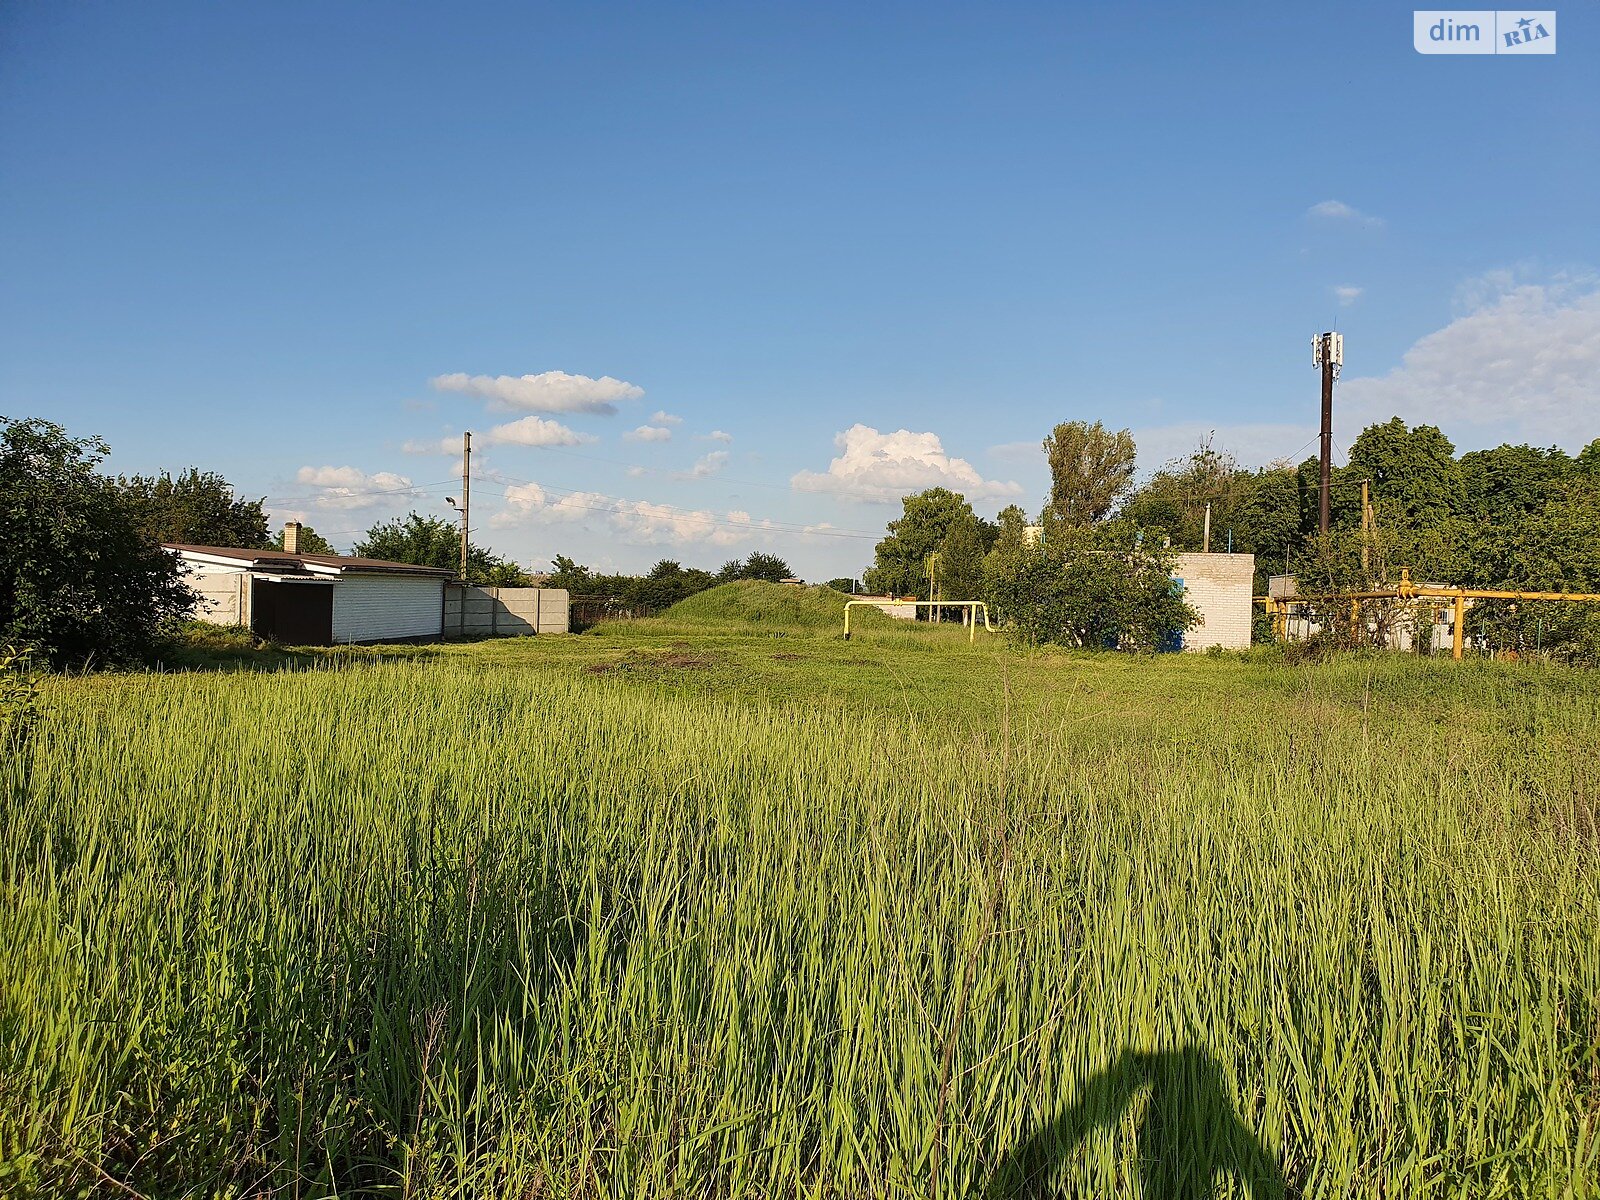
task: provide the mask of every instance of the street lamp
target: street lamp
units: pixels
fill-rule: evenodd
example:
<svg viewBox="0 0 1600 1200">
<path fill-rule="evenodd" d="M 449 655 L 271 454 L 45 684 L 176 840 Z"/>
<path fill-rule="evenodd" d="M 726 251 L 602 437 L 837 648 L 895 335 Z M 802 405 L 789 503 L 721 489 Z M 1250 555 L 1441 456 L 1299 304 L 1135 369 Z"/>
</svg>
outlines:
<svg viewBox="0 0 1600 1200">
<path fill-rule="evenodd" d="M 458 505 L 455 497 L 445 497 L 448 505 L 457 512 L 461 523 L 461 556 L 460 573 L 462 581 L 466 583 L 467 561 L 467 512 L 464 506 Z"/>
</svg>

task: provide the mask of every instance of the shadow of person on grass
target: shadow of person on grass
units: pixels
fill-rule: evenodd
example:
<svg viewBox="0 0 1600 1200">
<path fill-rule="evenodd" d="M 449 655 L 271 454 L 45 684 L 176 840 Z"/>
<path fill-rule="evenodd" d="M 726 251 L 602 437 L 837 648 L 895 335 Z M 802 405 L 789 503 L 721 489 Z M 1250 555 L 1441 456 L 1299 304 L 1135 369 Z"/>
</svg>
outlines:
<svg viewBox="0 0 1600 1200">
<path fill-rule="evenodd" d="M 1087 1197 L 1091 1190 L 1071 1179 L 1071 1164 L 1079 1148 L 1095 1130 L 1115 1127 L 1143 1089 L 1148 1087 L 1148 1097 L 1138 1121 L 1135 1145 L 1143 1200 L 1210 1200 L 1221 1177 L 1233 1176 L 1255 1200 L 1283 1200 L 1288 1190 L 1276 1159 L 1234 1113 L 1217 1062 L 1199 1047 L 1157 1052 L 1126 1052 L 1085 1084 L 1076 1102 L 1051 1122 L 1037 1129 L 1004 1158 L 989 1180 L 987 1195 L 993 1200 Z"/>
</svg>

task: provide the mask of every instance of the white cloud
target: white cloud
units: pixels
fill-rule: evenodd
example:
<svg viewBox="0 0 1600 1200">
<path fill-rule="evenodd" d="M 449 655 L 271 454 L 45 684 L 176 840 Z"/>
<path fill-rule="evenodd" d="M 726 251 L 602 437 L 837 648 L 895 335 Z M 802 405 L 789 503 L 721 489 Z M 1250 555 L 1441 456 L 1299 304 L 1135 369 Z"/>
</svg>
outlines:
<svg viewBox="0 0 1600 1200">
<path fill-rule="evenodd" d="M 661 425 L 676 426 L 681 425 L 683 421 L 683 417 L 662 411 L 657 410 L 650 419 L 653 424 Z"/>
<path fill-rule="evenodd" d="M 535 446 L 572 446 L 596 442 L 597 438 L 592 435 L 577 432 L 558 422 L 534 416 L 528 416 L 513 422 L 493 427 L 484 439 L 491 444 Z"/>
<path fill-rule="evenodd" d="M 724 450 L 716 450 L 701 456 L 688 471 L 678 473 L 680 477 L 695 479 L 708 477 L 717 473 L 725 466 L 730 456 L 729 452 Z"/>
<path fill-rule="evenodd" d="M 610 524 L 625 539 L 638 542 L 679 544 L 704 543 L 720 546 L 734 545 L 772 527 L 769 521 L 753 522 L 746 512 L 730 512 L 720 517 L 708 510 L 684 510 L 643 501 L 618 501 Z"/>
<path fill-rule="evenodd" d="M 593 492 L 577 492 L 552 498 L 536 481 L 508 486 L 505 493 L 507 508 L 490 517 L 489 526 L 496 528 L 507 528 L 530 522 L 551 523 L 581 520 L 599 512 L 609 512 L 614 503 L 609 497 Z"/>
<path fill-rule="evenodd" d="M 607 376 L 595 378 L 558 371 L 518 376 L 492 376 L 455 373 L 436 376 L 429 381 L 435 389 L 484 397 L 489 400 L 491 409 L 502 411 L 527 410 L 542 412 L 583 412 L 609 414 L 615 413 L 619 402 L 638 399 L 645 394 L 641 387 Z"/>
<path fill-rule="evenodd" d="M 1342 285 L 1331 288 L 1341 306 L 1350 306 L 1363 294 L 1364 288 L 1358 286 Z"/>
<path fill-rule="evenodd" d="M 721 430 L 713 430 L 709 434 L 705 435 L 708 440 L 724 443 L 730 443 L 734 440 L 733 435 Z"/>
<path fill-rule="evenodd" d="M 638 544 L 680 544 L 703 543 L 722 547 L 753 539 L 759 540 L 773 529 L 771 521 L 754 522 L 747 512 L 731 511 L 720 516 L 710 510 L 686 510 L 646 501 L 624 500 L 593 492 L 579 492 L 553 497 L 535 482 L 507 487 L 506 495 L 507 507 L 490 518 L 490 527 L 505 528 L 532 523 L 544 524 L 595 519 L 602 520 L 621 540 Z"/>
<path fill-rule="evenodd" d="M 531 482 L 523 484 L 508 485 L 505 495 L 507 503 L 514 508 L 526 511 L 541 508 L 545 505 L 546 493 L 537 483 Z"/>
<path fill-rule="evenodd" d="M 302 466 L 296 476 L 298 482 L 322 489 L 314 502 L 318 508 L 347 510 L 374 507 L 386 503 L 390 495 L 412 488 L 411 478 L 389 472 L 367 473 L 352 466 Z"/>
<path fill-rule="evenodd" d="M 1519 284 L 1506 272 L 1470 284 L 1461 294 L 1477 307 L 1413 344 L 1397 367 L 1382 376 L 1346 378 L 1336 396 L 1336 411 L 1348 414 L 1348 430 L 1397 415 L 1412 423 L 1436 423 L 1448 431 L 1467 429 L 1481 445 L 1501 439 L 1578 447 L 1596 435 L 1595 400 L 1600 387 L 1600 290 L 1593 281 L 1558 278 L 1544 284 Z"/>
<path fill-rule="evenodd" d="M 598 442 L 598 438 L 593 435 L 576 431 L 556 421 L 533 416 L 491 427 L 487 432 L 475 434 L 474 450 L 496 445 L 549 446 L 573 446 Z M 462 452 L 461 435 L 450 435 L 437 440 L 409 440 L 402 445 L 402 450 L 409 454 L 439 454 L 458 457 Z"/>
<path fill-rule="evenodd" d="M 1321 221 L 1353 224 L 1375 229 L 1384 224 L 1382 219 L 1365 213 L 1339 200 L 1326 200 L 1313 205 L 1307 211 L 1307 217 Z"/>
<path fill-rule="evenodd" d="M 623 440 L 647 442 L 663 442 L 671 439 L 672 434 L 671 429 L 659 426 L 642 425 L 637 428 L 623 434 Z"/>
<path fill-rule="evenodd" d="M 900 430 L 887 434 L 859 423 L 835 436 L 835 446 L 841 453 L 832 460 L 826 472 L 800 471 L 791 477 L 791 486 L 797 491 L 827 493 L 870 502 L 889 502 L 930 487 L 941 486 L 960 492 L 970 500 L 1019 495 L 1022 489 L 1014 482 L 986 481 L 968 461 L 948 456 L 937 433 Z"/>
</svg>

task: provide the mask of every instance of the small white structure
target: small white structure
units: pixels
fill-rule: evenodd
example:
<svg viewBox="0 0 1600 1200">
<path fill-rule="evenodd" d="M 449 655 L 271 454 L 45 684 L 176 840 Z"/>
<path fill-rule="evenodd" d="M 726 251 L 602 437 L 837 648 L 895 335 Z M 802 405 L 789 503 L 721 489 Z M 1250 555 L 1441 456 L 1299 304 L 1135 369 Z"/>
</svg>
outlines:
<svg viewBox="0 0 1600 1200">
<path fill-rule="evenodd" d="M 917 609 L 914 603 L 897 600 L 894 596 L 855 595 L 850 599 L 869 603 L 880 611 L 894 619 L 912 621 L 917 620 Z"/>
<path fill-rule="evenodd" d="M 183 544 L 166 544 L 185 566 L 189 584 L 201 598 L 195 612 L 199 619 L 223 625 L 245 625 L 258 635 L 291 645 L 324 645 L 440 637 L 444 627 L 444 589 L 453 571 L 357 557 Z"/>
<path fill-rule="evenodd" d="M 1182 649 L 1198 651 L 1217 646 L 1230 649 L 1248 648 L 1251 643 L 1253 606 L 1254 555 L 1245 553 L 1182 553 L 1174 556 L 1173 577 L 1186 588 L 1184 598 L 1200 615 L 1200 623 L 1183 634 Z"/>
</svg>

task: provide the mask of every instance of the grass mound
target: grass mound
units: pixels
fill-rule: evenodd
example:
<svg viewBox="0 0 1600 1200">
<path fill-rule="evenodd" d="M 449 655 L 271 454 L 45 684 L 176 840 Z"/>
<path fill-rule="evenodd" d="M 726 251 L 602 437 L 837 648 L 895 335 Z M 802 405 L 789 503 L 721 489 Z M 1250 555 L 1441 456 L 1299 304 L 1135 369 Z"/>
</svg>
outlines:
<svg viewBox="0 0 1600 1200">
<path fill-rule="evenodd" d="M 685 599 L 661 614 L 665 620 L 694 624 L 757 624 L 765 626 L 842 630 L 845 605 L 851 597 L 827 587 L 782 585 L 756 581 L 739 581 L 718 586 Z M 852 624 L 888 626 L 892 619 L 871 608 L 856 608 L 852 614 Z"/>
</svg>

